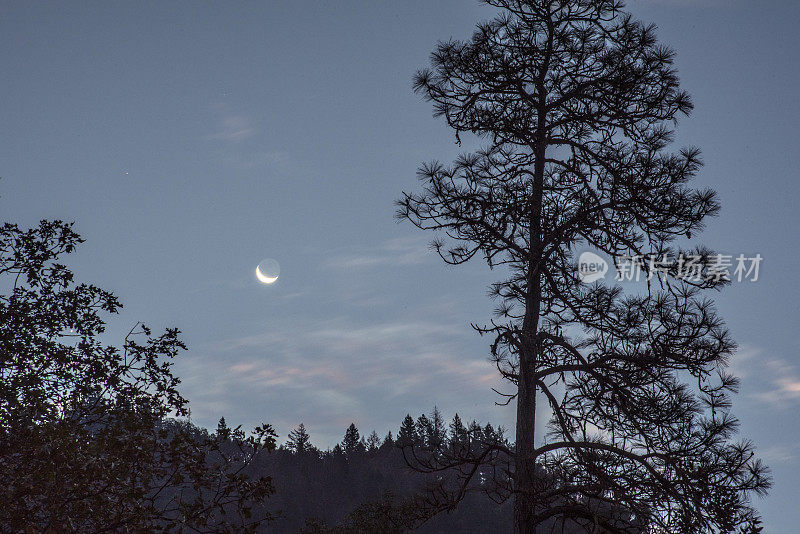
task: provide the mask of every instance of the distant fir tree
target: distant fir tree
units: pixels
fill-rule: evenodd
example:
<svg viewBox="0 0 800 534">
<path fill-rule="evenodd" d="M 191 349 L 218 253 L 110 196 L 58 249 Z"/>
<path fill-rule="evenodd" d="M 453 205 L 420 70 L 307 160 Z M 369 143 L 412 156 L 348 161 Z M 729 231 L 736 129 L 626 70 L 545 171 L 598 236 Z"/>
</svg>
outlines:
<svg viewBox="0 0 800 534">
<path fill-rule="evenodd" d="M 312 450 L 313 450 L 313 446 L 310 441 L 310 437 L 303 423 L 300 423 L 297 427 L 290 432 L 285 447 L 289 450 L 296 454 L 303 454 Z"/>
<path fill-rule="evenodd" d="M 407 414 L 402 422 L 397 435 L 396 445 L 399 447 L 404 447 L 411 446 L 419 442 L 419 435 L 417 431 L 417 426 L 410 414 Z"/>
<path fill-rule="evenodd" d="M 464 425 L 457 412 L 449 426 L 449 433 L 448 440 L 450 448 L 460 450 L 469 447 L 469 443 L 470 439 L 468 430 Z"/>
<path fill-rule="evenodd" d="M 447 438 L 447 430 L 445 421 L 438 407 L 434 406 L 434 408 L 430 415 L 430 434 L 427 438 L 429 448 L 434 451 L 440 451 L 445 445 Z"/>
<path fill-rule="evenodd" d="M 420 447 L 430 449 L 430 445 L 433 437 L 433 426 L 431 421 L 424 412 L 417 419 L 415 425 Z"/>
<path fill-rule="evenodd" d="M 446 436 L 447 432 L 444 420 L 439 409 L 435 406 L 433 410 L 429 415 L 421 414 L 418 418 L 415 425 L 417 437 L 421 446 L 431 451 L 440 451 L 446 440 Z"/>
<path fill-rule="evenodd" d="M 230 436 L 231 431 L 227 424 L 227 423 L 224 417 L 221 417 L 218 422 L 217 429 L 217 435 L 218 435 L 226 439 Z"/>
<path fill-rule="evenodd" d="M 355 454 L 365 451 L 365 446 L 361 438 L 358 430 L 354 423 L 351 423 L 345 433 L 344 438 L 341 444 L 341 448 L 348 457 L 351 457 Z"/>
<path fill-rule="evenodd" d="M 373 452 L 377 450 L 381 444 L 381 440 L 375 431 L 373 430 L 366 440 L 366 451 Z"/>
</svg>

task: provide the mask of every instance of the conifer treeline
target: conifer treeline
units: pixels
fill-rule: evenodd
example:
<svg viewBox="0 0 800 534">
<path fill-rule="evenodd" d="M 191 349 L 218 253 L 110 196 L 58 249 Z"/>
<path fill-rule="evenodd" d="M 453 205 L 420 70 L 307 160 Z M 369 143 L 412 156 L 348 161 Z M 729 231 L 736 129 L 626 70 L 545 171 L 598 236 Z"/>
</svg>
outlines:
<svg viewBox="0 0 800 534">
<path fill-rule="evenodd" d="M 419 509 L 414 506 L 414 497 L 422 493 L 435 476 L 410 469 L 402 452 L 412 446 L 435 454 L 477 443 L 477 439 L 498 440 L 506 443 L 503 428 L 473 421 L 466 424 L 457 413 L 448 424 L 438 409 L 434 408 L 431 412 L 414 418 L 408 413 L 395 432 L 389 432 L 382 439 L 374 430 L 364 436 L 353 422 L 345 431 L 341 442 L 323 451 L 314 445 L 309 431 L 302 422 L 289 433 L 287 441 L 272 454 L 264 456 L 257 470 L 271 475 L 276 491 L 269 502 L 270 509 L 277 512 L 278 519 L 270 525 L 270 532 L 338 533 L 361 532 L 406 532 L 409 525 L 419 525 Z M 502 532 L 511 529 L 511 509 L 509 504 L 498 504 L 477 492 L 468 497 L 466 503 L 451 513 L 439 515 L 425 522 L 415 532 L 429 533 L 440 532 Z"/>
<path fill-rule="evenodd" d="M 373 429 L 365 438 L 353 422 L 345 431 L 341 442 L 323 451 L 314 445 L 308 430 L 302 422 L 289 433 L 287 441 L 273 453 L 262 457 L 258 473 L 269 473 L 277 490 L 269 501 L 270 510 L 277 513 L 277 520 L 269 524 L 269 532 L 311 534 L 402 533 L 412 531 L 423 534 L 509 532 L 513 525 L 512 500 L 491 490 L 497 485 L 497 477 L 508 477 L 507 471 L 488 465 L 480 466 L 471 480 L 468 491 L 457 508 L 431 514 L 431 504 L 438 488 L 455 474 L 450 470 L 427 471 L 419 467 L 440 465 L 485 449 L 488 444 L 495 444 L 513 451 L 513 445 L 506 439 L 504 427 L 472 421 L 466 424 L 457 413 L 448 424 L 436 406 L 431 413 L 420 415 L 415 419 L 408 413 L 395 434 L 389 432 L 381 439 Z M 575 534 L 586 532 L 571 521 L 554 520 L 541 525 L 536 532 Z M 644 528 L 636 527 L 629 532 L 644 533 Z M 598 513 L 612 513 L 601 505 Z M 543 479 L 549 475 L 541 470 Z"/>
<path fill-rule="evenodd" d="M 323 451 L 312 444 L 310 434 L 302 422 L 288 434 L 288 439 L 281 449 L 297 454 L 313 453 L 320 455 L 350 455 L 367 452 L 375 452 L 382 448 L 393 447 L 406 447 L 414 445 L 432 451 L 463 445 L 469 440 L 484 439 L 488 441 L 498 441 L 509 445 L 505 437 L 505 429 L 501 426 L 494 428 L 491 422 L 482 427 L 475 419 L 465 425 L 457 412 L 450 423 L 446 423 L 437 406 L 428 414 L 421 414 L 416 420 L 408 413 L 401 423 L 395 438 L 390 430 L 382 440 L 374 430 L 367 436 L 362 435 L 353 422 L 346 430 L 342 441 L 329 450 Z"/>
</svg>

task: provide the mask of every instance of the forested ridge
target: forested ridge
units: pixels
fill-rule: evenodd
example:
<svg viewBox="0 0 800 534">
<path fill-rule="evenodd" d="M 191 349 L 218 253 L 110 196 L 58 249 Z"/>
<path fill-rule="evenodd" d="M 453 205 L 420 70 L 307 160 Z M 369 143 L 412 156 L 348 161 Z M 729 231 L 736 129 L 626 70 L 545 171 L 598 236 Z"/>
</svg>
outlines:
<svg viewBox="0 0 800 534">
<path fill-rule="evenodd" d="M 276 491 L 269 503 L 277 512 L 277 518 L 268 528 L 275 532 L 296 532 L 302 528 L 304 532 L 402 532 L 425 520 L 420 515 L 416 500 L 432 480 L 431 476 L 410 468 L 404 455 L 409 453 L 411 445 L 429 449 L 455 447 L 471 434 L 474 444 L 480 440 L 504 440 L 503 429 L 474 422 L 464 424 L 457 413 L 449 424 L 444 421 L 437 408 L 429 415 L 422 414 L 415 420 L 409 415 L 398 426 L 398 430 L 380 438 L 374 431 L 365 437 L 353 423 L 343 434 L 342 442 L 326 450 L 320 450 L 311 444 L 307 430 L 302 424 L 291 433 L 286 443 L 271 454 L 262 458 L 258 468 L 271 474 Z M 445 513 L 424 522 L 415 532 L 502 532 L 511 529 L 511 510 L 509 505 L 496 503 L 479 491 L 475 491 L 453 513 Z"/>
<path fill-rule="evenodd" d="M 353 423 L 344 431 L 342 441 L 331 448 L 321 450 L 313 445 L 309 432 L 302 423 L 290 433 L 285 443 L 269 455 L 264 455 L 254 464 L 255 474 L 269 473 L 276 491 L 268 501 L 276 519 L 265 527 L 265 532 L 339 533 L 400 532 L 441 533 L 485 533 L 510 531 L 513 521 L 511 502 L 492 492 L 496 476 L 507 477 L 507 472 L 499 473 L 487 464 L 478 471 L 460 505 L 452 510 L 437 511 L 431 507 L 431 497 L 445 478 L 454 476 L 452 472 L 427 472 L 420 468 L 420 459 L 427 454 L 445 458 L 462 448 L 482 449 L 492 443 L 514 448 L 505 437 L 505 430 L 488 423 L 482 425 L 474 420 L 466 424 L 457 413 L 449 423 L 444 420 L 437 407 L 428 414 L 421 414 L 415 420 L 409 413 L 396 429 L 381 438 L 373 431 L 365 437 Z M 551 521 L 536 530 L 541 533 L 576 534 L 583 531 L 569 522 Z"/>
</svg>

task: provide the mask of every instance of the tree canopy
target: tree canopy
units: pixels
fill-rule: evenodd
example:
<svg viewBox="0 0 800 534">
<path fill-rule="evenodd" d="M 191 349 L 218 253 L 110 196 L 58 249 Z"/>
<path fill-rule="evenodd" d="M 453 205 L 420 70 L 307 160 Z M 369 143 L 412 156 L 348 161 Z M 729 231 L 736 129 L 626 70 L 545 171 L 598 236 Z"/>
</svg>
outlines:
<svg viewBox="0 0 800 534">
<path fill-rule="evenodd" d="M 250 477 L 244 470 L 258 455 L 275 447 L 274 432 L 265 424 L 248 436 L 239 428 L 229 429 L 223 420 L 214 435 L 178 419 L 188 415 L 188 402 L 178 391 L 179 380 L 172 372 L 172 361 L 185 347 L 176 328 L 156 335 L 143 324 L 136 324 L 119 347 L 103 343 L 107 315 L 116 313 L 122 305 L 112 293 L 87 283 L 76 283 L 72 272 L 58 261 L 83 241 L 68 223 L 43 220 L 37 227 L 25 230 L 9 222 L 0 227 L 0 310 L 0 477 L 6 485 L 0 495 L 0 531 L 74 532 L 145 531 L 191 529 L 196 532 L 250 532 L 272 517 L 262 506 L 273 488 L 269 476 Z"/>
</svg>

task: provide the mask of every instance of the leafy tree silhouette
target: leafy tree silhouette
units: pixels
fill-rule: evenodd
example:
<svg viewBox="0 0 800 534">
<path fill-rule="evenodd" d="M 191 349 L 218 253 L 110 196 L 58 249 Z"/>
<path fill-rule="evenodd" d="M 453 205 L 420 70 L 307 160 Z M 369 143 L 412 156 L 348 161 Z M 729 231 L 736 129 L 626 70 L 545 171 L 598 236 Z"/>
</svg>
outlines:
<svg viewBox="0 0 800 534">
<path fill-rule="evenodd" d="M 0 532 L 106 532 L 191 530 L 197 532 L 251 532 L 272 517 L 261 506 L 273 489 L 269 476 L 251 477 L 244 473 L 263 450 L 273 450 L 275 434 L 267 424 L 248 437 L 238 427 L 230 430 L 222 419 L 216 434 L 167 417 L 188 415 L 188 405 L 177 389 L 180 380 L 171 373 L 172 359 L 185 348 L 175 328 L 156 336 L 143 324 L 136 325 L 126 337 L 121 348 L 102 344 L 106 315 L 115 313 L 122 306 L 114 295 L 91 284 L 74 282 L 74 274 L 58 261 L 83 241 L 70 225 L 59 221 L 41 221 L 37 227 L 26 230 L 8 222 L 0 226 L 0 287 L 9 289 L 0 295 L 0 478 L 5 484 L 0 496 Z"/>
<path fill-rule="evenodd" d="M 674 122 L 693 108 L 689 96 L 680 89 L 671 50 L 657 42 L 654 27 L 634 20 L 618 0 L 485 0 L 501 12 L 492 20 L 479 24 L 470 41 L 442 41 L 431 55 L 432 67 L 418 72 L 413 84 L 454 131 L 458 142 L 469 132 L 486 141 L 483 149 L 458 157 L 450 167 L 434 161 L 419 168 L 422 192 L 403 194 L 397 216 L 437 233 L 432 245 L 448 264 L 461 264 L 477 256 L 505 276 L 490 289 L 499 303 L 495 319 L 475 330 L 492 337 L 491 354 L 500 374 L 513 385 L 505 400 L 517 403 L 514 449 L 483 437 L 484 450 L 455 457 L 424 456 L 418 467 L 438 472 L 449 467 L 460 472 L 460 486 L 439 488 L 429 503 L 432 512 L 451 509 L 465 495 L 481 464 L 493 464 L 501 475 L 477 488 L 514 498 L 515 532 L 530 533 L 554 518 L 582 525 L 587 532 L 640 532 L 644 526 L 666 532 L 726 532 L 753 527 L 758 521 L 749 496 L 764 493 L 770 484 L 766 468 L 756 459 L 750 442 L 732 442 L 737 424 L 728 407 L 738 381 L 724 370 L 735 346 L 705 292 L 726 283 L 712 275 L 714 254 L 702 247 L 682 251 L 676 241 L 699 234 L 706 219 L 720 210 L 715 193 L 688 185 L 702 165 L 696 148 L 668 151 Z M 629 257 L 652 257 L 663 261 L 657 278 L 646 264 L 647 286 L 627 292 L 602 282 L 583 284 L 576 273 L 575 253 L 589 246 L 620 263 Z M 698 255 L 701 276 L 698 282 L 679 277 L 681 253 Z M 536 407 L 543 401 L 553 413 L 545 440 L 536 441 Z"/>
</svg>

